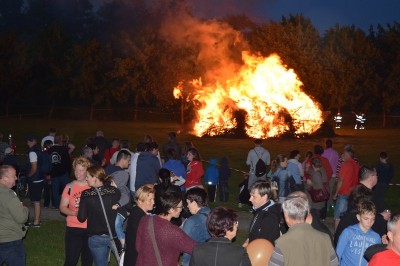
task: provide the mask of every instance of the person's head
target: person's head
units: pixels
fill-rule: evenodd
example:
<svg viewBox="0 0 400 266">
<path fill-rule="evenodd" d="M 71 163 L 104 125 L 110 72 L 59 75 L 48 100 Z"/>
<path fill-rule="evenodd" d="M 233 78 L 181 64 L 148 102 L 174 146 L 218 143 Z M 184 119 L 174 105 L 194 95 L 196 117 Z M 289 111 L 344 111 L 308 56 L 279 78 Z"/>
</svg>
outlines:
<svg viewBox="0 0 400 266">
<path fill-rule="evenodd" d="M 384 152 L 380 152 L 379 157 L 381 162 L 386 163 L 388 159 L 388 155 L 387 153 L 383 151 Z"/>
<path fill-rule="evenodd" d="M 400 213 L 396 213 L 392 215 L 387 224 L 388 233 L 387 234 L 388 240 L 389 238 L 389 243 L 390 249 L 392 249 L 396 254 L 400 256 Z"/>
<path fill-rule="evenodd" d="M 96 137 L 104 137 L 104 132 L 100 130 L 99 129 L 96 133 Z"/>
<path fill-rule="evenodd" d="M 29 148 L 31 148 L 37 144 L 37 141 L 35 136 L 33 135 L 28 135 L 26 138 L 26 143 Z"/>
<path fill-rule="evenodd" d="M 324 151 L 323 147 L 320 145 L 315 145 L 314 148 L 314 153 L 319 155 L 323 155 L 322 154 Z"/>
<path fill-rule="evenodd" d="M 113 138 L 112 143 L 112 148 L 119 149 L 120 147 L 120 140 L 117 138 Z"/>
<path fill-rule="evenodd" d="M 209 214 L 207 218 L 207 227 L 212 237 L 225 237 L 231 240 L 235 237 L 238 229 L 237 213 L 234 210 L 223 207 L 215 207 Z"/>
<path fill-rule="evenodd" d="M 191 214 L 193 215 L 197 213 L 199 209 L 200 209 L 207 206 L 207 194 L 205 190 L 201 188 L 197 187 L 196 187 L 187 191 L 185 197 L 188 208 Z"/>
<path fill-rule="evenodd" d="M 362 231 L 366 232 L 371 228 L 375 221 L 376 209 L 374 203 L 371 201 L 366 199 L 360 201 L 357 206 L 357 218 L 359 222 L 360 227 Z"/>
<path fill-rule="evenodd" d="M 154 185 L 150 184 L 147 184 L 140 187 L 140 188 L 135 191 L 135 199 L 134 199 L 138 207 L 142 209 L 143 211 L 147 212 L 152 210 L 154 206 L 154 202 L 155 192 Z"/>
<path fill-rule="evenodd" d="M 54 144 L 61 145 L 62 143 L 62 135 L 58 133 L 54 135 Z"/>
<path fill-rule="evenodd" d="M 371 167 L 365 165 L 361 167 L 359 171 L 359 181 L 367 187 L 371 189 L 377 184 L 377 173 L 375 169 Z"/>
<path fill-rule="evenodd" d="M 144 139 L 144 143 L 149 143 L 153 142 L 153 139 L 151 135 L 145 135 Z"/>
<path fill-rule="evenodd" d="M 87 169 L 87 181 L 89 186 L 94 187 L 99 187 L 104 185 L 105 184 L 111 183 L 112 179 L 109 175 L 108 177 L 104 170 L 101 166 L 92 166 Z"/>
<path fill-rule="evenodd" d="M 155 142 L 150 142 L 145 144 L 146 146 L 146 151 L 147 151 L 156 156 L 158 155 L 159 147 L 157 143 Z"/>
<path fill-rule="evenodd" d="M 9 165 L 3 165 L 1 166 L 0 167 L 0 183 L 6 187 L 10 189 L 15 186 L 17 177 L 16 176 L 16 171 L 14 167 Z"/>
<path fill-rule="evenodd" d="M 277 160 L 272 160 L 271 163 L 271 172 L 274 173 L 277 171 L 279 164 L 278 166 Z"/>
<path fill-rule="evenodd" d="M 183 153 L 186 154 L 190 148 L 194 148 L 194 146 L 192 142 L 184 142 L 183 149 Z"/>
<path fill-rule="evenodd" d="M 294 196 L 290 193 L 283 203 L 282 206 L 283 211 L 286 223 L 290 227 L 295 224 L 303 223 L 305 222 L 308 215 L 310 209 L 308 200 L 301 196 Z"/>
<path fill-rule="evenodd" d="M 255 139 L 254 142 L 255 146 L 261 146 L 263 142 L 262 139 Z"/>
<path fill-rule="evenodd" d="M 322 167 L 322 164 L 321 159 L 316 157 L 317 158 L 313 158 L 311 161 L 311 165 L 312 165 L 314 169 L 318 169 Z"/>
<path fill-rule="evenodd" d="M 128 140 L 124 139 L 120 140 L 120 145 L 121 149 L 130 149 L 130 144 Z"/>
<path fill-rule="evenodd" d="M 169 140 L 172 141 L 174 141 L 176 138 L 176 133 L 174 132 L 169 132 L 167 135 Z"/>
<path fill-rule="evenodd" d="M 176 150 L 172 148 L 169 148 L 167 151 L 166 155 L 168 160 L 176 160 L 178 159 L 177 155 L 178 157 Z"/>
<path fill-rule="evenodd" d="M 288 164 L 288 159 L 285 155 L 281 154 L 279 154 L 278 156 L 277 154 L 276 161 L 278 165 L 278 167 L 282 168 L 286 168 Z"/>
<path fill-rule="evenodd" d="M 82 156 L 88 159 L 92 159 L 93 155 L 93 149 L 90 147 L 89 146 L 85 146 L 82 151 Z"/>
<path fill-rule="evenodd" d="M 272 192 L 270 184 L 266 181 L 260 180 L 254 183 L 251 187 L 250 192 L 250 201 L 253 205 L 254 208 L 258 208 L 265 204 L 272 196 Z"/>
<path fill-rule="evenodd" d="M 188 151 L 187 155 L 187 159 L 190 161 L 199 161 L 201 160 L 200 155 L 197 149 L 193 148 L 190 148 Z"/>
<path fill-rule="evenodd" d="M 171 183 L 171 174 L 169 170 L 165 168 L 161 168 L 159 171 L 159 178 L 160 182 L 164 187 L 168 187 Z"/>
<path fill-rule="evenodd" d="M 131 153 L 129 151 L 125 150 L 119 150 L 117 156 L 116 161 L 116 165 L 124 169 L 128 168 L 130 164 L 131 158 Z"/>
<path fill-rule="evenodd" d="M 354 151 L 352 150 L 345 150 L 343 154 L 343 158 L 345 162 L 346 161 L 351 160 L 354 156 Z"/>
<path fill-rule="evenodd" d="M 87 170 L 90 166 L 90 163 L 88 159 L 82 156 L 81 156 L 74 159 L 72 164 L 74 172 L 75 177 L 78 181 L 85 180 L 85 179 L 87 175 Z"/>
<path fill-rule="evenodd" d="M 138 144 L 137 142 L 136 148 L 136 152 L 142 152 L 146 151 L 146 146 L 144 142 L 139 142 Z"/>
<path fill-rule="evenodd" d="M 353 145 L 351 144 L 346 144 L 344 147 L 344 151 L 352 151 L 353 149 Z"/>
<path fill-rule="evenodd" d="M 331 139 L 327 139 L 325 143 L 327 149 L 328 148 L 332 148 L 333 144 L 333 143 Z"/>
<path fill-rule="evenodd" d="M 43 151 L 46 151 L 50 149 L 51 147 L 52 145 L 53 147 L 53 142 L 50 140 L 45 140 L 45 142 L 43 144 Z"/>
<path fill-rule="evenodd" d="M 161 217 L 162 216 L 168 216 L 176 218 L 178 218 L 182 210 L 183 206 L 182 198 L 180 194 L 176 192 L 165 192 L 160 198 L 160 204 L 159 208 Z"/>
<path fill-rule="evenodd" d="M 291 151 L 290 155 L 290 159 L 294 159 L 299 160 L 301 156 L 300 151 L 296 150 L 292 150 L 294 151 Z"/>
<path fill-rule="evenodd" d="M 57 129 L 53 127 L 49 129 L 49 135 L 54 136 L 56 135 L 57 131 Z"/>
<path fill-rule="evenodd" d="M 313 155 L 312 151 L 307 151 L 305 155 L 305 159 L 310 159 Z"/>
</svg>

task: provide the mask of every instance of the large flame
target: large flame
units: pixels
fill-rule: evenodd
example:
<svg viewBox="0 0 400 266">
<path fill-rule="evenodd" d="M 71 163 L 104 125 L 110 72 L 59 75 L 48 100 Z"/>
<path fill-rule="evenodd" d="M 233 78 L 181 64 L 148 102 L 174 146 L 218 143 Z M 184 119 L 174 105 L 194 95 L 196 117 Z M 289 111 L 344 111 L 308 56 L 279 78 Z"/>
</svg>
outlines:
<svg viewBox="0 0 400 266">
<path fill-rule="evenodd" d="M 206 134 L 211 136 L 223 134 L 235 128 L 238 124 L 234 111 L 242 110 L 245 112 L 245 131 L 248 136 L 258 138 L 274 137 L 292 129 L 296 135 L 312 133 L 319 128 L 322 122 L 322 112 L 314 101 L 301 90 L 302 83 L 292 69 L 288 69 L 283 65 L 279 56 L 274 54 L 267 58 L 253 55 L 246 51 L 241 54 L 244 64 L 238 73 L 233 73 L 231 79 L 214 84 L 203 85 L 201 79 L 194 80 L 190 83 L 194 90 L 186 94 L 186 100 L 193 100 L 196 110 L 196 118 L 192 133 L 200 137 Z M 183 86 L 181 82 L 174 90 L 174 97 L 183 99 Z M 294 128 L 289 128 L 290 123 Z"/>
</svg>

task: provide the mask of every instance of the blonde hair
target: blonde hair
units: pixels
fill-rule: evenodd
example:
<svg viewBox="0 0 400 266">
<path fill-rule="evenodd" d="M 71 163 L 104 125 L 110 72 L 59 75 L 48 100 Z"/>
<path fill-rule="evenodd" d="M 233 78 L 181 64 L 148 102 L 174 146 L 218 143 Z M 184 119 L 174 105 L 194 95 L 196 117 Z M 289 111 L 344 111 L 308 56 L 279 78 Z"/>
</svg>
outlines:
<svg viewBox="0 0 400 266">
<path fill-rule="evenodd" d="M 134 199 L 137 204 L 138 202 L 139 201 L 144 201 L 148 198 L 150 194 L 155 194 L 155 192 L 154 185 L 150 184 L 146 184 L 142 186 L 137 190 L 136 189 L 135 195 L 135 199 Z"/>
<path fill-rule="evenodd" d="M 74 170 L 75 170 L 77 165 L 80 165 L 87 169 L 91 166 L 91 164 L 89 160 L 82 156 L 78 156 L 80 157 L 75 158 L 72 164 Z"/>
</svg>

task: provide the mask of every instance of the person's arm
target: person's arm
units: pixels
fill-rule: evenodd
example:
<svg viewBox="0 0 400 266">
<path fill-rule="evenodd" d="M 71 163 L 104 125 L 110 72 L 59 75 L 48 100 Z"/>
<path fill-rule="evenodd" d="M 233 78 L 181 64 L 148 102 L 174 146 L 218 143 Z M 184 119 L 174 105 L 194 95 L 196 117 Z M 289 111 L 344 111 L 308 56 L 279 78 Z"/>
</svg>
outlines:
<svg viewBox="0 0 400 266">
<path fill-rule="evenodd" d="M 330 265 L 333 266 L 338 266 L 339 264 L 338 258 L 334 249 L 333 248 L 332 246 L 331 250 L 330 259 Z"/>
<path fill-rule="evenodd" d="M 68 153 L 71 154 L 72 154 L 72 153 L 75 149 L 76 148 L 74 144 L 70 143 L 68 143 Z"/>
<path fill-rule="evenodd" d="M 349 231 L 345 229 L 341 234 L 339 237 L 339 239 L 336 247 L 336 251 L 337 257 L 339 261 L 340 262 L 343 255 L 345 249 L 348 248 L 348 233 Z"/>
<path fill-rule="evenodd" d="M 27 207 L 23 206 L 21 202 L 14 192 L 13 191 L 9 191 L 9 199 L 7 202 L 6 208 L 7 208 L 13 219 L 16 223 L 21 224 L 25 223 L 28 219 L 28 217 L 29 211 Z"/>
<path fill-rule="evenodd" d="M 339 176 L 339 179 L 337 183 L 335 192 L 333 196 L 332 197 L 333 200 L 336 200 L 338 195 L 338 193 L 343 183 L 343 178 L 342 180 Z"/>
<path fill-rule="evenodd" d="M 76 216 L 78 215 L 78 211 L 74 211 L 68 208 L 69 203 L 69 199 L 64 197 L 62 197 L 60 203 L 59 208 L 60 212 L 68 216 Z"/>
<path fill-rule="evenodd" d="M 271 257 L 268 265 L 271 266 L 283 266 L 284 264 L 284 257 L 281 251 L 278 246 L 275 246 L 274 250 Z"/>
</svg>

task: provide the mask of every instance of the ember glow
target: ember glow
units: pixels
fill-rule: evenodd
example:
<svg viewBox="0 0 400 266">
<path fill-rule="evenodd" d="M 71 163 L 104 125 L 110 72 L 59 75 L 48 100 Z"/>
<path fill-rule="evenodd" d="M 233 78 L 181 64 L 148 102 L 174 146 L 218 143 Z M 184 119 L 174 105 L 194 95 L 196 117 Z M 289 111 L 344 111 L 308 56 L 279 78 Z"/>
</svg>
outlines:
<svg viewBox="0 0 400 266">
<path fill-rule="evenodd" d="M 192 133 L 198 136 L 208 135 L 212 136 L 224 134 L 235 128 L 238 124 L 235 112 L 241 110 L 245 113 L 245 131 L 248 136 L 255 138 L 262 138 L 275 137 L 289 130 L 291 122 L 295 135 L 309 134 L 317 130 L 323 121 L 321 110 L 314 101 L 301 90 L 302 83 L 292 69 L 288 69 L 283 65 L 279 56 L 275 54 L 271 55 L 267 58 L 253 55 L 246 51 L 242 53 L 243 65 L 238 73 L 232 73 L 230 79 L 212 84 L 203 84 L 201 79 L 192 80 L 186 88 L 181 82 L 174 90 L 174 98 L 183 98 L 187 101 L 192 101 L 195 107 L 196 115 Z"/>
</svg>

